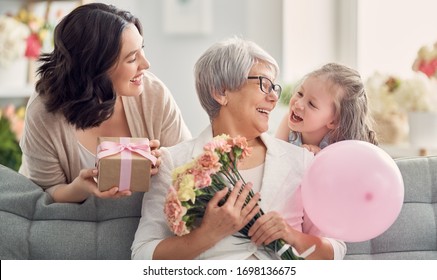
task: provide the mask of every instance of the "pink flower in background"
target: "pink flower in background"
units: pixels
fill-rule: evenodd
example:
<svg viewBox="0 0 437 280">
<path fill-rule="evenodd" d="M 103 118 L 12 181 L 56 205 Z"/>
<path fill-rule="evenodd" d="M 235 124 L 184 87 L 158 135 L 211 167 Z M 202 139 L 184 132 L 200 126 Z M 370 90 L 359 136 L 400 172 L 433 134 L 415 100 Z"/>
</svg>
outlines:
<svg viewBox="0 0 437 280">
<path fill-rule="evenodd" d="M 433 59 L 430 61 L 421 61 L 418 67 L 418 71 L 420 71 L 424 73 L 429 77 L 433 77 L 435 75 L 437 68 L 437 59 Z"/>
<path fill-rule="evenodd" d="M 435 77 L 433 78 L 437 78 L 437 43 L 433 44 L 433 48 L 429 48 L 428 46 L 424 46 L 420 48 L 418 52 L 417 57 L 414 62 L 412 67 L 414 71 L 418 71 L 423 73 L 425 74 L 430 78 Z"/>
<path fill-rule="evenodd" d="M 29 58 L 38 58 L 41 52 L 42 45 L 40 40 L 37 34 L 33 33 L 27 38 L 27 45 L 25 53 L 25 56 Z"/>
<path fill-rule="evenodd" d="M 14 105 L 10 104 L 3 109 L 3 113 L 2 114 L 5 118 L 9 120 L 10 126 L 11 129 L 15 136 L 18 142 L 21 138 L 23 132 L 24 126 L 24 122 L 25 108 L 23 107 L 16 109 Z"/>
</svg>

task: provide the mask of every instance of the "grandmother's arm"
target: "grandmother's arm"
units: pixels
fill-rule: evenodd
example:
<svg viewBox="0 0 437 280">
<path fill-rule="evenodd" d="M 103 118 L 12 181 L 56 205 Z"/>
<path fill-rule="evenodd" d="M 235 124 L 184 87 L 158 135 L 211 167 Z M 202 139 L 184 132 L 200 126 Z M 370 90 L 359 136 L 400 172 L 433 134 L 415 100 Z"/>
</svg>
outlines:
<svg viewBox="0 0 437 280">
<path fill-rule="evenodd" d="M 252 186 L 248 183 L 241 191 L 241 182 L 238 182 L 227 198 L 225 203 L 219 207 L 219 202 L 227 195 L 228 191 L 224 189 L 216 193 L 207 205 L 204 217 L 200 226 L 184 236 L 175 236 L 162 240 L 156 248 L 153 255 L 153 259 L 194 259 L 226 237 L 236 233 L 243 227 L 261 210 L 257 204 L 259 200 L 259 193 L 255 195 L 246 205 L 246 199 Z"/>
<path fill-rule="evenodd" d="M 251 185 L 244 188 L 242 195 L 238 195 L 239 187 L 234 188 L 226 203 L 222 206 L 218 206 L 218 201 L 226 195 L 227 190 L 225 189 L 217 193 L 214 197 L 208 204 L 205 216 L 200 226 L 184 236 L 175 236 L 170 230 L 167 224 L 164 212 L 164 205 L 166 196 L 171 183 L 171 173 L 174 168 L 170 154 L 166 148 L 162 148 L 161 153 L 162 162 L 158 174 L 152 177 L 150 192 L 145 193 L 143 200 L 142 210 L 142 214 L 132 247 L 132 259 L 192 259 L 197 257 L 203 252 L 207 250 L 213 246 L 223 238 L 236 232 L 246 224 L 259 210 L 256 203 L 259 199 L 259 194 L 255 195 L 247 207 L 242 208 L 245 198 L 244 194 L 248 194 Z M 236 185 L 241 187 L 241 182 Z"/>
<path fill-rule="evenodd" d="M 270 244 L 272 242 L 279 239 L 283 239 L 286 243 L 290 245 L 301 255 L 307 259 L 319 259 L 327 260 L 335 258 L 335 249 L 330 240 L 320 236 L 309 233 L 302 232 L 294 228 L 287 223 L 279 213 L 273 211 L 267 213 L 258 219 L 249 231 L 249 236 L 251 237 L 251 241 L 258 246 Z"/>
</svg>

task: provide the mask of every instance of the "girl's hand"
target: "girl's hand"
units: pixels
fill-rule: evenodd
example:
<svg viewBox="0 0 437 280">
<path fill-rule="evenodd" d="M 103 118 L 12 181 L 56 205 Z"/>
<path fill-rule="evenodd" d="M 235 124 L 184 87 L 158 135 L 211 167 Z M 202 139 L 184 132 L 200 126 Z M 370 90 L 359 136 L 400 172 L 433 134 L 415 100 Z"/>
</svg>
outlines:
<svg viewBox="0 0 437 280">
<path fill-rule="evenodd" d="M 321 148 L 317 146 L 314 145 L 304 144 L 301 146 L 305 148 L 316 155 L 317 153 L 321 151 Z"/>
<path fill-rule="evenodd" d="M 237 232 L 242 228 L 259 212 L 260 208 L 257 203 L 258 203 L 260 197 L 259 193 L 255 194 L 245 206 L 244 205 L 252 185 L 249 183 L 243 188 L 241 188 L 243 182 L 239 181 L 231 192 L 225 203 L 221 206 L 218 205 L 220 200 L 226 196 L 228 189 L 226 188 L 216 193 L 207 206 L 201 226 L 210 236 L 218 242 L 222 239 Z"/>
<path fill-rule="evenodd" d="M 155 165 L 152 165 L 151 170 L 151 176 L 155 175 L 158 173 L 160 164 L 161 164 L 161 151 L 159 150 L 160 146 L 160 144 L 159 140 L 155 140 L 157 139 L 153 140 L 150 140 L 149 145 L 150 143 L 151 153 L 151 154 L 157 158 Z"/>
<path fill-rule="evenodd" d="M 254 224 L 250 229 L 248 233 L 249 237 L 251 237 L 251 241 L 258 246 L 262 244 L 266 245 L 278 239 L 286 240 L 289 244 L 293 246 L 294 242 L 290 242 L 294 231 L 277 212 L 269 212 L 260 217 Z"/>
</svg>

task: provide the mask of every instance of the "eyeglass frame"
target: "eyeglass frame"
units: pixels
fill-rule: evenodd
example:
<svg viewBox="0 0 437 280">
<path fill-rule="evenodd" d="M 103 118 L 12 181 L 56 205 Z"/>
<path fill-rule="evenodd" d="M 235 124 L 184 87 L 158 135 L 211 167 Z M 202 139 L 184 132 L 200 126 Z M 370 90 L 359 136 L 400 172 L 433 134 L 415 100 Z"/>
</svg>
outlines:
<svg viewBox="0 0 437 280">
<path fill-rule="evenodd" d="M 259 81 L 259 83 L 260 89 L 263 93 L 268 94 L 272 93 L 272 90 L 275 94 L 275 95 L 278 99 L 278 101 L 280 97 L 282 92 L 282 88 L 279 84 L 275 84 L 268 78 L 264 76 L 248 76 L 247 79 L 258 79 Z M 265 79 L 270 82 L 271 85 L 270 88 L 269 92 L 266 92 L 263 88 L 263 79 Z"/>
</svg>

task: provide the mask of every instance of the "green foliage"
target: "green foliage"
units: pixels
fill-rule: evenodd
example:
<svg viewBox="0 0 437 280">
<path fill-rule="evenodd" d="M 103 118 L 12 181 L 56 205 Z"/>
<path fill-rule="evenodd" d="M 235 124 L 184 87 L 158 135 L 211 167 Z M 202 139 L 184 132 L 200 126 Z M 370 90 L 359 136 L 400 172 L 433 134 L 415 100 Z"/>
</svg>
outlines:
<svg viewBox="0 0 437 280">
<path fill-rule="evenodd" d="M 289 83 L 284 86 L 279 100 L 279 104 L 281 104 L 287 106 L 289 105 L 289 102 L 293 94 L 296 84 L 294 83 Z"/>
<path fill-rule="evenodd" d="M 4 165 L 18 171 L 21 164 L 21 157 L 22 153 L 15 135 L 11 130 L 9 120 L 5 118 L 0 116 L 0 164 Z"/>
</svg>

